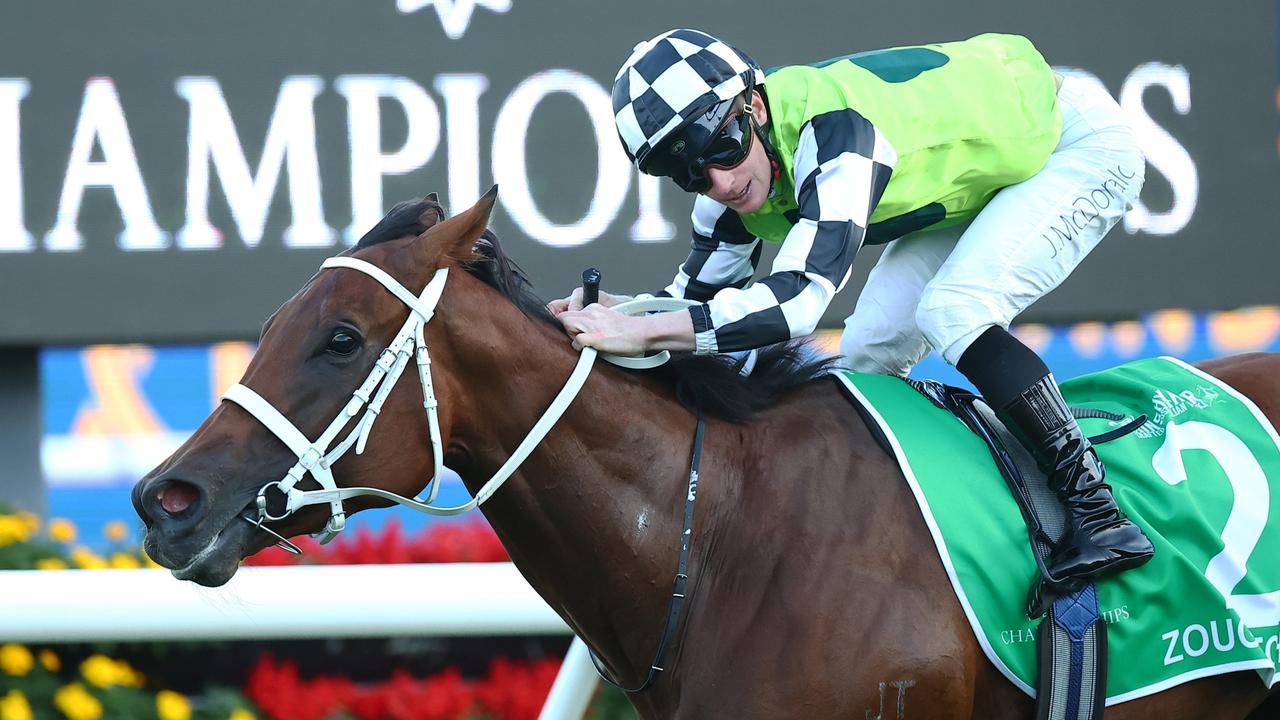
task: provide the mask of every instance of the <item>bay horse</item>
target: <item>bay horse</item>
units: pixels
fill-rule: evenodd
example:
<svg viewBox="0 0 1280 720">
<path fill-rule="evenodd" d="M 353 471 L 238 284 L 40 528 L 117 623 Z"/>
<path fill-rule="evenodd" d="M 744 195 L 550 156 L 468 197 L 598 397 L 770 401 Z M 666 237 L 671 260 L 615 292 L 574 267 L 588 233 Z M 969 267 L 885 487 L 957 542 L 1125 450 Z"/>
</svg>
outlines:
<svg viewBox="0 0 1280 720">
<path fill-rule="evenodd" d="M 644 679 L 664 624 L 675 570 L 697 415 L 707 418 L 684 608 L 664 670 L 650 689 L 628 695 L 641 718 L 749 718 L 986 720 L 1031 717 L 1033 702 L 1000 674 L 979 648 L 904 477 L 824 370 L 786 346 L 766 351 L 748 380 L 718 359 L 684 356 L 659 371 L 635 371 L 599 364 L 563 417 L 482 510 L 524 577 L 625 685 Z M 472 208 L 447 220 L 434 196 L 399 205 L 345 255 L 371 263 L 417 294 L 443 267 L 451 270 L 426 330 L 445 461 L 474 493 L 507 460 L 561 387 L 580 356 L 487 228 L 496 186 Z M 239 403 L 222 402 L 179 449 L 135 486 L 132 501 L 146 525 L 147 554 L 179 578 L 214 587 L 231 579 L 242 558 L 277 541 L 274 536 L 239 517 L 254 512 L 259 490 L 282 477 L 299 458 Z M 241 380 L 312 439 L 343 407 L 407 317 L 406 305 L 365 273 L 328 268 L 317 273 L 265 323 L 257 352 Z M 341 486 L 370 486 L 412 497 L 424 487 L 435 466 L 421 394 L 411 380 L 396 383 L 361 454 L 347 453 L 331 469 Z M 1110 720 L 1235 718 L 1276 711 L 1276 701 L 1252 671 L 1204 678 L 1107 709 Z M 1200 365 L 1253 399 L 1274 423 L 1280 416 L 1280 357 L 1255 353 Z M 307 507 L 267 527 L 285 537 L 319 530 L 328 516 L 323 505 Z M 346 500 L 347 513 L 388 503 L 376 497 Z"/>
</svg>

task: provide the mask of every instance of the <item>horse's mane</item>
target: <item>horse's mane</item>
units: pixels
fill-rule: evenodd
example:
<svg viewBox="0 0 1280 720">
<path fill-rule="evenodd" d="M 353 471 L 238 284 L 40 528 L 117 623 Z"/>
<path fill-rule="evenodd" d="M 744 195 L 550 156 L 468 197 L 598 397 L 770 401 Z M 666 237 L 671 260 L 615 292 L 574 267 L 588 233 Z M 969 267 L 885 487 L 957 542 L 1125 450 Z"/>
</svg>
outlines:
<svg viewBox="0 0 1280 720">
<path fill-rule="evenodd" d="M 692 411 L 735 422 L 746 422 L 759 410 L 773 404 L 783 396 L 828 373 L 834 358 L 819 358 L 804 340 L 777 344 L 761 349 L 749 378 L 740 373 L 745 360 L 722 355 L 711 356 L 675 352 L 668 363 L 646 373 L 659 377 L 671 385 L 679 402 Z M 472 257 L 459 259 L 461 266 L 470 274 L 496 290 L 529 317 L 559 327 L 558 323 L 535 293 L 524 271 L 506 255 L 496 235 L 487 228 L 475 246 Z M 435 194 L 423 198 L 399 203 L 356 244 L 357 249 L 425 232 L 429 228 L 421 220 L 428 210 L 436 210 L 442 220 L 446 215 Z"/>
</svg>

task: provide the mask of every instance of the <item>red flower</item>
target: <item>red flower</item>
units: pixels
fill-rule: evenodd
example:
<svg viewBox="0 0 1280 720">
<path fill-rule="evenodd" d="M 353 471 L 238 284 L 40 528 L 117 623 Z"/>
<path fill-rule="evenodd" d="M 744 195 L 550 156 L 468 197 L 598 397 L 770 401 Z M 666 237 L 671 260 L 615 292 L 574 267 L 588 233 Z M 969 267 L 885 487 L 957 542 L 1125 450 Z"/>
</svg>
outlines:
<svg viewBox="0 0 1280 720">
<path fill-rule="evenodd" d="M 464 562 L 506 562 L 509 557 L 494 532 L 483 520 L 437 521 L 426 526 L 407 540 L 399 520 L 392 517 L 377 534 L 365 527 L 343 535 L 328 545 L 322 545 L 307 536 L 293 539 L 303 551 L 303 556 L 295 556 L 276 547 L 269 547 L 246 559 L 247 565 L 268 566 L 303 564 L 362 564 Z"/>
<path fill-rule="evenodd" d="M 306 535 L 291 539 L 303 552 L 303 556 L 297 556 L 276 546 L 270 546 L 245 559 L 244 563 L 248 565 L 261 566 L 279 566 L 300 564 L 299 557 L 317 556 L 323 552 L 321 544 Z"/>
<path fill-rule="evenodd" d="M 251 669 L 244 693 L 272 720 L 324 720 L 344 711 L 361 720 L 471 720 L 477 717 L 501 718 L 505 720 L 536 720 L 559 670 L 560 660 L 545 659 L 532 663 L 496 658 L 485 677 L 476 681 L 466 681 L 457 668 L 450 667 L 435 675 L 420 680 L 399 669 L 385 682 L 361 688 L 346 678 L 321 676 L 310 680 L 300 679 L 295 663 L 287 661 L 278 664 L 270 654 L 264 654 Z"/>
<path fill-rule="evenodd" d="M 244 692 L 247 697 L 259 706 L 268 717 L 274 720 L 324 720 L 347 705 L 354 692 L 354 684 L 346 678 L 319 677 L 308 681 L 301 680 L 295 663 L 286 661 L 278 665 L 270 654 L 264 654 L 251 670 Z"/>
<path fill-rule="evenodd" d="M 481 682 L 478 691 L 481 707 L 492 717 L 514 720 L 536 720 L 548 695 L 559 669 L 560 661 L 552 659 L 544 659 L 532 664 L 512 662 L 504 658 L 497 658 L 491 663 L 489 675 Z"/>
</svg>

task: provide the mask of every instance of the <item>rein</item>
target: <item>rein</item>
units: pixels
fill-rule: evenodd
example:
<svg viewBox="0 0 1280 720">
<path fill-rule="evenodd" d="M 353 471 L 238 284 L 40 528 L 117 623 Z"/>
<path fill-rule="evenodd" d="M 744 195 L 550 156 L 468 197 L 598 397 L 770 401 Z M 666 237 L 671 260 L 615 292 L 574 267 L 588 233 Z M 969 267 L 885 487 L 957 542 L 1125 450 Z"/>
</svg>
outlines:
<svg viewBox="0 0 1280 720">
<path fill-rule="evenodd" d="M 691 466 L 689 476 L 677 571 L 668 608 L 667 619 L 655 656 L 645 680 L 638 686 L 630 688 L 621 685 L 610 676 L 593 650 L 588 645 L 588 654 L 600 678 L 610 685 L 626 693 L 638 693 L 649 688 L 664 669 L 662 665 L 671 643 L 685 596 L 684 591 L 688 578 L 687 568 L 691 539 L 691 531 L 705 427 L 704 419 L 699 412 L 695 433 Z"/>
<path fill-rule="evenodd" d="M 255 497 L 259 517 L 238 516 L 278 539 L 277 545 L 297 555 L 302 552 L 294 543 L 266 526 L 265 522 L 282 520 L 307 505 L 328 503 L 331 515 L 320 535 L 324 544 L 345 527 L 344 499 L 367 495 L 387 499 L 420 512 L 444 516 L 460 514 L 478 506 L 494 494 L 545 437 L 583 387 L 597 356 L 620 366 L 639 369 L 655 367 L 670 359 L 667 351 L 641 358 L 610 355 L 586 347 L 563 388 L 506 462 L 466 503 L 452 507 L 433 506 L 443 468 L 443 449 L 424 327 L 433 317 L 447 278 L 448 268 L 440 268 L 419 295 L 415 295 L 380 268 L 364 260 L 342 256 L 325 259 L 320 269 L 345 268 L 360 271 L 375 279 L 410 308 L 409 317 L 358 389 L 317 440 L 312 442 L 274 406 L 249 387 L 236 383 L 221 397 L 244 408 L 274 434 L 299 458 L 283 479 L 265 484 Z M 411 354 L 416 357 L 433 454 L 434 471 L 426 486 L 427 498 L 407 498 L 376 487 L 338 487 L 330 468 L 353 446 L 362 455 L 370 432 L 388 395 L 407 366 Z M 693 514 L 705 425 L 700 412 L 696 427 L 678 564 L 667 619 L 653 662 L 644 683 L 632 689 L 614 682 L 591 649 L 589 655 L 602 680 L 629 693 L 641 692 L 653 684 L 669 649 L 684 599 Z M 614 309 L 627 314 L 680 309 L 696 303 L 684 300 L 649 297 L 615 305 Z M 322 487 L 318 490 L 302 490 L 295 487 L 309 472 Z M 339 434 L 363 409 L 364 415 L 337 446 L 328 450 Z M 274 491 L 284 502 L 283 512 L 273 514 L 268 494 Z"/>
<path fill-rule="evenodd" d="M 227 390 L 221 397 L 244 408 L 281 440 L 299 459 L 282 479 L 265 484 L 256 495 L 257 518 L 243 515 L 239 517 L 276 537 L 280 547 L 298 555 L 301 551 L 293 543 L 266 527 L 265 522 L 283 520 L 307 505 L 329 504 L 330 516 L 319 536 L 325 544 L 345 527 L 344 500 L 360 496 L 376 496 L 427 514 L 450 516 L 470 511 L 493 495 L 547 435 L 583 387 L 598 354 L 594 348 L 584 348 L 574 369 L 561 391 L 501 468 L 466 503 L 448 508 L 433 505 L 443 471 L 443 448 L 424 326 L 433 318 L 447 279 L 448 268 L 439 269 L 420 294 L 415 295 L 378 266 L 357 258 L 339 256 L 326 259 L 320 269 L 347 268 L 369 275 L 409 307 L 410 313 L 400 331 L 380 355 L 369 375 L 314 443 L 268 401 L 249 387 L 238 383 Z M 362 455 L 373 426 L 388 395 L 413 356 L 416 360 L 433 454 L 433 473 L 424 490 L 426 497 L 409 498 L 373 487 L 338 487 L 330 468 L 353 446 Z M 614 309 L 627 314 L 683 309 L 694 302 L 669 298 L 644 298 L 616 305 Z M 670 354 L 665 351 L 641 358 L 599 354 L 606 361 L 628 368 L 651 368 L 666 362 Z M 302 490 L 296 486 L 310 473 L 321 486 L 319 490 Z M 343 429 L 363 411 L 363 415 L 342 441 L 329 450 Z"/>
</svg>

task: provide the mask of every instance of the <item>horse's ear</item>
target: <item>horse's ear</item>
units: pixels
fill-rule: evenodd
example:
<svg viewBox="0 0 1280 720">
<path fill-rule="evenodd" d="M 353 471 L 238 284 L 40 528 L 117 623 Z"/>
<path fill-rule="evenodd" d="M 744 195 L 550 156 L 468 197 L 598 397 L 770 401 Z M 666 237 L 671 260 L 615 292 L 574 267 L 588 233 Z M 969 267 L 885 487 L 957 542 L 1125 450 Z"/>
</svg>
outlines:
<svg viewBox="0 0 1280 720">
<path fill-rule="evenodd" d="M 498 186 L 494 185 L 476 204 L 466 211 L 437 224 L 421 236 L 430 252 L 442 258 L 450 258 L 458 260 L 467 260 L 473 256 L 476 242 L 487 228 L 497 196 Z"/>
<path fill-rule="evenodd" d="M 445 214 L 439 204 L 438 194 L 432 191 L 423 198 L 428 203 L 428 207 L 423 211 L 419 217 L 419 221 L 424 227 L 429 229 L 445 218 Z"/>
</svg>

